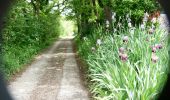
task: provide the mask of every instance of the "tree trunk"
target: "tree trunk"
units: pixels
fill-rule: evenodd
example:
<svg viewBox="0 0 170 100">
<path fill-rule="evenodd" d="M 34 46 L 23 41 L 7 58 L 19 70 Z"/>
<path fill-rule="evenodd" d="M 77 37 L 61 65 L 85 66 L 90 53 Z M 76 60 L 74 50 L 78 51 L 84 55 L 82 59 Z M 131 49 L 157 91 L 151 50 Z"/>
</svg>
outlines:
<svg viewBox="0 0 170 100">
<path fill-rule="evenodd" d="M 39 0 L 34 1 L 36 0 L 31 0 L 31 3 L 33 7 L 34 13 L 37 17 L 38 14 L 39 16 L 40 4 Z"/>
<path fill-rule="evenodd" d="M 92 0 L 93 8 L 95 9 L 93 9 L 95 14 L 98 20 L 99 15 L 98 17 L 98 12 L 96 8 L 96 0 Z"/>
<path fill-rule="evenodd" d="M 104 8 L 105 18 L 108 22 L 109 20 L 109 31 L 110 31 L 114 30 L 112 28 L 113 25 L 112 24 L 112 13 L 110 7 L 106 5 Z"/>
</svg>

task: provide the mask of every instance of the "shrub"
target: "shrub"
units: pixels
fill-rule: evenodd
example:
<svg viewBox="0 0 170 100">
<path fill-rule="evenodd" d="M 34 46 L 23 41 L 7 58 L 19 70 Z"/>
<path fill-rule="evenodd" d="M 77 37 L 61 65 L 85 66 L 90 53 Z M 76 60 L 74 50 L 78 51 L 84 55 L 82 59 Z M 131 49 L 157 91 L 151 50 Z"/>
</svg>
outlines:
<svg viewBox="0 0 170 100">
<path fill-rule="evenodd" d="M 41 50 L 50 44 L 59 36 L 60 30 L 60 18 L 57 12 L 53 13 L 45 13 L 41 12 L 38 17 L 33 14 L 33 13 L 31 4 L 30 6 L 27 1 L 18 1 L 12 8 L 7 16 L 6 15 L 5 22 L 5 26 L 3 30 L 3 35 L 4 43 L 3 47 L 4 57 L 4 65 L 3 69 L 7 77 L 8 76 L 9 76 L 22 68 L 22 65 L 28 63 L 33 57 L 35 55 Z"/>
</svg>

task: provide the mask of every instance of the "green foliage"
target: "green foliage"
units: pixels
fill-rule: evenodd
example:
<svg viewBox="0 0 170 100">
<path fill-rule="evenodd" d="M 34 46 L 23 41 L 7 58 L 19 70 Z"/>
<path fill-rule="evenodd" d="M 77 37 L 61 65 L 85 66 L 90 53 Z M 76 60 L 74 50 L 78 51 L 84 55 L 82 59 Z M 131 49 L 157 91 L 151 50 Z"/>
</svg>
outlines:
<svg viewBox="0 0 170 100">
<path fill-rule="evenodd" d="M 60 18 L 58 12 L 50 13 L 45 13 L 41 12 L 37 17 L 33 12 L 33 11 L 32 7 L 29 2 L 20 0 L 13 6 L 8 15 L 7 17 L 6 15 L 5 22 L 6 22 L 5 27 L 3 31 L 3 35 L 4 43 L 3 47 L 4 57 L 4 65 L 5 63 L 4 71 L 7 77 L 14 73 L 22 68 L 22 65 L 27 63 L 41 50 L 53 42 L 59 35 L 61 27 L 60 24 Z"/>
<path fill-rule="evenodd" d="M 94 99 L 101 100 L 145 100 L 156 99 L 162 88 L 167 78 L 168 63 L 168 59 L 167 40 L 165 32 L 158 28 L 157 27 L 153 34 L 148 34 L 148 27 L 144 30 L 140 27 L 135 27 L 134 32 L 133 32 L 128 27 L 117 32 L 121 35 L 106 35 L 109 33 L 104 33 L 101 28 L 95 29 L 92 35 L 87 36 L 82 40 L 77 39 L 79 48 L 79 53 L 84 59 L 88 64 L 88 73 L 91 80 L 92 85 L 90 87 L 93 94 Z M 121 60 L 120 55 L 120 51 L 118 50 L 122 47 L 125 48 L 125 52 L 128 56 L 128 59 L 125 61 Z M 152 53 L 152 46 L 159 43 L 162 43 L 163 47 L 162 49 L 157 49 L 155 53 Z M 153 54 L 158 56 L 160 60 L 153 62 L 152 58 Z M 128 35 L 128 42 L 123 42 L 123 37 Z M 99 39 L 101 40 L 101 44 L 96 44 Z"/>
<path fill-rule="evenodd" d="M 112 6 L 113 12 L 115 12 L 119 15 L 117 16 L 125 16 L 125 14 L 129 13 L 131 14 L 131 18 L 134 22 L 135 23 L 140 23 L 142 20 L 143 16 L 145 12 L 152 13 L 155 11 L 159 10 L 160 8 L 160 7 L 157 1 L 153 0 L 115 0 L 113 5 Z"/>
<path fill-rule="evenodd" d="M 69 2 L 67 7 L 65 8 L 70 9 L 68 8 L 72 9 L 70 13 L 68 14 L 68 18 L 71 18 L 76 20 L 78 28 L 78 32 L 80 35 L 82 37 L 88 34 L 89 34 L 89 28 L 95 28 L 99 26 L 100 25 L 105 25 L 105 21 L 108 20 L 110 24 L 109 29 L 111 32 L 113 28 L 111 23 L 112 21 L 111 16 L 112 18 L 111 13 L 113 14 L 113 12 L 116 13 L 117 17 L 118 20 L 119 16 L 126 16 L 126 14 L 130 14 L 130 18 L 132 19 L 132 24 L 135 25 L 135 24 L 137 25 L 142 22 L 143 16 L 145 12 L 148 12 L 149 14 L 154 13 L 158 10 L 160 9 L 160 7 L 157 1 L 153 0 L 70 0 L 72 1 L 67 1 Z"/>
<path fill-rule="evenodd" d="M 78 33 L 76 40 L 79 47 L 79 53 L 84 59 L 88 65 L 88 73 L 91 80 L 92 85 L 90 87 L 93 94 L 94 99 L 103 100 L 149 100 L 155 99 L 161 90 L 167 78 L 168 62 L 167 39 L 164 40 L 165 36 L 165 32 L 157 28 L 152 35 L 152 33 L 150 30 L 151 26 L 157 27 L 157 23 L 146 23 L 143 21 L 144 28 L 138 26 L 142 23 L 143 16 L 146 11 L 150 14 L 160 9 L 159 4 L 154 0 L 91 0 L 91 4 L 88 0 L 72 0 L 70 8 L 72 8 L 72 14 L 73 12 L 76 19 L 78 27 Z M 159 43 L 163 44 L 163 49 L 157 50 L 156 53 L 152 53 L 153 45 L 159 44 Z M 126 44 L 122 39 L 124 36 L 128 36 L 128 41 Z M 125 54 L 118 51 L 122 46 L 125 50 Z M 113 12 L 116 14 L 115 18 L 111 18 L 113 14 Z"/>
</svg>

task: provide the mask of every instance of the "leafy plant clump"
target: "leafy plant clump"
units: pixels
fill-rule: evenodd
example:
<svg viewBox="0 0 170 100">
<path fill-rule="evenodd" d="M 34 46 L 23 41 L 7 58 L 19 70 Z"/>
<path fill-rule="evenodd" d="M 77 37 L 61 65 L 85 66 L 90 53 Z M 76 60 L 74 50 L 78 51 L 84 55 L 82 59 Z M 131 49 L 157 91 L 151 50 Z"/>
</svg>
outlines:
<svg viewBox="0 0 170 100">
<path fill-rule="evenodd" d="M 101 100 L 145 100 L 156 99 L 161 91 L 164 84 L 167 78 L 168 64 L 168 59 L 167 41 L 165 31 L 159 28 L 157 24 L 151 26 L 147 26 L 147 23 L 143 22 L 143 24 L 138 26 L 133 27 L 128 21 L 127 26 L 120 26 L 120 31 L 114 31 L 113 35 L 109 33 L 103 31 L 103 28 L 98 28 L 93 31 L 92 35 L 89 35 L 83 38 L 83 42 L 77 39 L 79 47 L 79 54 L 84 58 L 88 65 L 88 70 L 89 76 L 91 83 L 90 89 L 93 94 L 94 99 Z M 120 35 L 116 35 L 117 32 Z"/>
</svg>

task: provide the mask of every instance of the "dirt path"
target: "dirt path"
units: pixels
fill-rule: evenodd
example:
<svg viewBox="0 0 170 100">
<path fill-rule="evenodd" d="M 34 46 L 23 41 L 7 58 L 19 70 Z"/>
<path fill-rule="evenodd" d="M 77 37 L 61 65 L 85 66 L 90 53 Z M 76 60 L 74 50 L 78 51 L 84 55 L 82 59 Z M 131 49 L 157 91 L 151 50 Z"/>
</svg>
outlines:
<svg viewBox="0 0 170 100">
<path fill-rule="evenodd" d="M 81 82 L 82 82 L 80 77 L 79 70 L 77 63 L 75 59 L 75 54 L 73 51 L 71 38 L 64 38 L 66 39 L 61 39 L 54 44 L 49 50 L 49 51 L 37 57 L 35 61 L 31 64 L 25 72 L 16 78 L 16 80 L 10 83 L 9 88 L 10 91 L 15 100 L 89 100 L 88 93 L 87 91 Z"/>
</svg>

